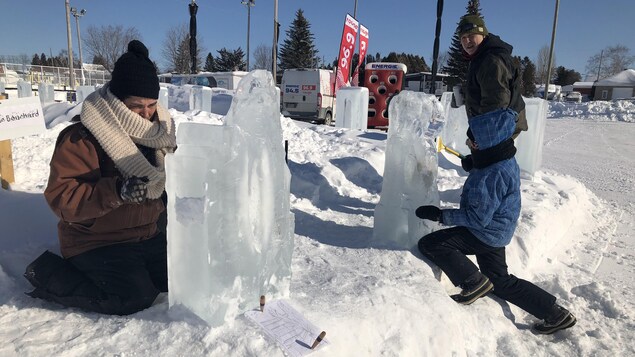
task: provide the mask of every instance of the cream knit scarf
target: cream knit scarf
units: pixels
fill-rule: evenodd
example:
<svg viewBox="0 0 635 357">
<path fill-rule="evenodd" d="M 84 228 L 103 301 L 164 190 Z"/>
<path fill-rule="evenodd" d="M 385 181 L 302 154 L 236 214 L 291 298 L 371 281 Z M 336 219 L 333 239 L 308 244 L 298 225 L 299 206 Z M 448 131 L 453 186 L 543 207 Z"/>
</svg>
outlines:
<svg viewBox="0 0 635 357">
<path fill-rule="evenodd" d="M 112 159 L 125 178 L 133 176 L 149 178 L 147 198 L 155 199 L 160 197 L 165 187 L 165 180 L 164 159 L 166 154 L 174 151 L 176 146 L 175 125 L 168 111 L 157 104 L 157 114 L 158 120 L 150 121 L 131 111 L 116 97 L 111 93 L 108 84 L 89 95 L 83 103 L 80 117 L 83 124 L 95 137 L 108 156 Z M 151 164 L 139 150 L 135 144 L 137 144 L 156 149 L 156 167 Z"/>
</svg>

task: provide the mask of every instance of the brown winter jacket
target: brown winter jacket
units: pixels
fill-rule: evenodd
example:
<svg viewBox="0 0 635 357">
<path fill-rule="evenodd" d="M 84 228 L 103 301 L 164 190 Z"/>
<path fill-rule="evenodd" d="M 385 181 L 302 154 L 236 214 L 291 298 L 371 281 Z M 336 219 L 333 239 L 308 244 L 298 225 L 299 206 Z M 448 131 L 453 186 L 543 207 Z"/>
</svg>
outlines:
<svg viewBox="0 0 635 357">
<path fill-rule="evenodd" d="M 148 200 L 141 204 L 124 203 L 118 193 L 118 182 L 122 180 L 121 174 L 90 132 L 80 123 L 76 123 L 63 130 L 59 135 L 50 165 L 50 175 L 44 195 L 49 205 L 60 220 L 58 224 L 58 233 L 62 256 L 68 258 L 96 248 L 124 242 L 136 242 L 150 238 L 156 234 L 158 217 L 165 208 L 161 199 Z"/>
</svg>

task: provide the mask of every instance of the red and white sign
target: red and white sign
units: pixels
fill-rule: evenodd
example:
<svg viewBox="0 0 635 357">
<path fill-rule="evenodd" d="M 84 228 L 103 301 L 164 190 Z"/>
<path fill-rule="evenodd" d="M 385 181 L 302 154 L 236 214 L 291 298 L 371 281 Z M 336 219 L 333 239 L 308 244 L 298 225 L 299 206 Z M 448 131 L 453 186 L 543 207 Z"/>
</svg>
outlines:
<svg viewBox="0 0 635 357">
<path fill-rule="evenodd" d="M 315 86 L 317 85 L 302 85 L 301 88 L 302 91 L 315 91 L 317 87 Z"/>
<path fill-rule="evenodd" d="M 358 63 L 353 74 L 352 83 L 354 86 L 358 86 L 359 82 L 359 69 L 366 55 L 368 46 L 369 38 L 369 33 L 367 28 L 360 24 L 359 29 L 360 36 L 359 45 L 359 56 Z"/>
<path fill-rule="evenodd" d="M 349 14 L 347 14 L 342 36 L 339 53 L 337 70 L 335 88 L 335 93 L 340 87 L 349 85 L 348 81 L 350 73 L 351 73 L 350 68 L 352 61 L 352 56 L 354 52 L 356 39 L 359 26 L 359 22 Z"/>
</svg>

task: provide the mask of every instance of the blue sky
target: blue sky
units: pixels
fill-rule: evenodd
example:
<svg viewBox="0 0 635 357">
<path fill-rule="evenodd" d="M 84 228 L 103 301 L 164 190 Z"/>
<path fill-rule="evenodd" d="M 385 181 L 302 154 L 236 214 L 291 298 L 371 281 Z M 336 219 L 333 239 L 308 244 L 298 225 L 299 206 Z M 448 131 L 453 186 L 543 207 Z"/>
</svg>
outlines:
<svg viewBox="0 0 635 357">
<path fill-rule="evenodd" d="M 609 46 L 620 44 L 627 46 L 635 55 L 635 0 L 561 0 L 560 5 L 555 49 L 556 63 L 584 74 L 588 58 Z M 431 66 L 431 61 L 436 21 L 436 0 L 357 0 L 357 19 L 370 30 L 369 53 L 387 55 L 390 51 L 421 54 Z M 152 1 L 130 0 L 71 0 L 71 6 L 87 10 L 87 14 L 80 19 L 80 26 L 84 31 L 88 26 L 117 25 L 137 28 L 150 51 L 151 58 L 163 66 L 166 62 L 161 53 L 167 30 L 177 25 L 189 23 L 188 3 L 192 0 L 160 0 Z M 3 8 L 2 33 L 0 37 L 0 55 L 12 55 L 42 53 L 57 55 L 60 50 L 67 48 L 64 0 L 45 0 L 17 1 L 2 1 Z M 550 43 L 555 5 L 555 0 L 520 1 L 516 0 L 481 0 L 481 6 L 488 30 L 514 46 L 514 54 L 535 60 L 541 47 Z M 278 0 L 278 17 L 281 24 L 280 44 L 284 39 L 297 9 L 302 9 L 311 26 L 317 48 L 326 61 L 333 61 L 337 55 L 345 14 L 354 12 L 355 0 Z M 247 34 L 247 10 L 240 0 L 198 0 L 198 45 L 217 56 L 216 50 L 223 48 L 246 50 Z M 274 0 L 256 0 L 256 6 L 251 9 L 251 29 L 250 48 L 252 52 L 260 44 L 271 45 L 273 41 Z M 445 0 L 440 47 L 441 51 L 447 51 L 458 19 L 465 13 L 466 0 Z M 78 51 L 74 20 L 71 16 L 73 51 Z M 84 48 L 85 62 L 90 60 Z"/>
</svg>

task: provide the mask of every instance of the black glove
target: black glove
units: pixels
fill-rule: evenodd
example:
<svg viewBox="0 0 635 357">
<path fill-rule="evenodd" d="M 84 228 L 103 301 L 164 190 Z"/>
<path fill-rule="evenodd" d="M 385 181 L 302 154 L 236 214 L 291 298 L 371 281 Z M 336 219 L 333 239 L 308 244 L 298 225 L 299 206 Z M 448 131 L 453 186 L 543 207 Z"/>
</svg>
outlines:
<svg viewBox="0 0 635 357">
<path fill-rule="evenodd" d="M 132 176 L 127 179 L 121 183 L 120 190 L 120 195 L 121 199 L 125 202 L 132 203 L 142 203 L 146 199 L 148 188 L 147 190 L 148 177 L 140 177 Z"/>
<path fill-rule="evenodd" d="M 463 169 L 467 172 L 469 172 L 473 167 L 472 155 L 468 155 L 461 159 L 461 165 Z"/>
<path fill-rule="evenodd" d="M 416 216 L 422 219 L 425 219 L 433 221 L 442 222 L 442 218 L 441 211 L 440 209 L 434 206 L 421 206 L 417 208 L 415 212 Z"/>
</svg>

